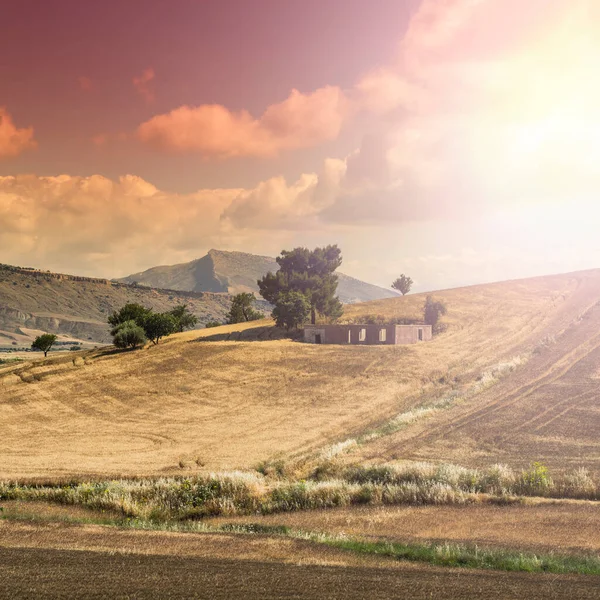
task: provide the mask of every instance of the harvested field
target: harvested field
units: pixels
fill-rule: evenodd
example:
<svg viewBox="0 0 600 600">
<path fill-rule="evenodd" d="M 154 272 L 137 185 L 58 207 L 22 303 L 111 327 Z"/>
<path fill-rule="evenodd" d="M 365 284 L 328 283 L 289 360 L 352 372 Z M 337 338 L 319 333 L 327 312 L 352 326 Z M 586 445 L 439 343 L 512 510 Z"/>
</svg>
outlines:
<svg viewBox="0 0 600 600">
<path fill-rule="evenodd" d="M 322 532 L 374 539 L 435 542 L 442 541 L 493 548 L 509 548 L 535 552 L 547 552 L 600 555 L 600 504 L 588 502 L 552 502 L 542 501 L 524 505 L 496 506 L 488 505 L 444 506 L 359 507 L 300 512 L 261 516 L 210 519 L 205 522 L 209 525 L 220 526 L 226 523 L 255 523 L 272 526 L 283 525 L 293 529 Z"/>
<path fill-rule="evenodd" d="M 386 424 L 389 420 L 452 394 L 459 399 L 431 415 L 353 448 L 347 460 L 379 462 L 401 458 L 423 458 L 475 465 L 503 462 L 519 466 L 538 459 L 556 469 L 584 465 L 596 470 L 600 464 L 600 442 L 596 437 L 600 416 L 594 393 L 600 318 L 600 271 L 580 273 L 456 289 L 434 294 L 448 304 L 447 330 L 431 343 L 400 347 L 312 346 L 289 340 L 266 339 L 265 329 L 251 324 L 177 335 L 139 352 L 90 352 L 74 361 L 48 360 L 0 370 L 0 478 L 98 477 L 185 474 L 212 469 L 251 468 L 264 459 L 319 452 Z M 376 314 L 392 317 L 416 315 L 424 300 L 423 294 L 347 307 L 347 318 Z M 206 341 L 248 329 L 240 338 L 258 341 Z"/>
<path fill-rule="evenodd" d="M 252 536 L 204 535 L 122 531 L 92 526 L 42 526 L 2 522 L 0 526 L 0 577 L 3 597 L 70 598 L 228 598 L 364 598 L 367 592 L 369 597 L 422 599 L 436 597 L 463 599 L 473 598 L 534 599 L 577 597 L 583 599 L 597 598 L 599 578 L 538 574 L 493 572 L 443 569 L 382 559 L 358 558 L 351 554 L 291 540 Z"/>
</svg>

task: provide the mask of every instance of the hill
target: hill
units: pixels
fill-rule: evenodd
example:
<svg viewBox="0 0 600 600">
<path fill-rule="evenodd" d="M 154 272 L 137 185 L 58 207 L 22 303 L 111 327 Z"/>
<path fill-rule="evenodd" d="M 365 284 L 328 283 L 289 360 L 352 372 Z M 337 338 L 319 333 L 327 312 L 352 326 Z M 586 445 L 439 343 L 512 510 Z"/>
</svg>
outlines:
<svg viewBox="0 0 600 600">
<path fill-rule="evenodd" d="M 190 262 L 169 266 L 158 266 L 115 281 L 126 283 L 134 283 L 150 287 L 189 291 L 224 292 L 234 294 L 242 292 L 258 292 L 257 280 L 270 271 L 278 271 L 278 265 L 274 258 L 246 253 L 221 251 L 212 249 L 206 256 Z M 394 292 L 339 273 L 338 295 L 341 301 L 346 304 L 395 297 Z"/>
<path fill-rule="evenodd" d="M 140 287 L 112 282 L 108 280 L 53 273 L 4 265 L 0 265 L 0 347 L 26 347 L 30 345 L 33 333 L 28 330 L 41 330 L 65 335 L 67 339 L 101 342 L 110 342 L 106 321 L 108 314 L 129 302 L 137 302 L 158 311 L 165 311 L 178 304 L 187 304 L 192 312 L 197 315 L 201 323 L 214 319 L 222 319 L 229 308 L 229 300 L 226 294 L 186 292 Z"/>
<path fill-rule="evenodd" d="M 88 475 L 160 475 L 218 469 L 254 468 L 259 461 L 306 456 L 339 456 L 345 460 L 372 463 L 409 459 L 454 462 L 467 466 L 483 466 L 502 462 L 517 469 L 539 459 L 556 471 L 582 465 L 600 473 L 599 414 L 596 397 L 600 351 L 600 271 L 584 272 L 440 291 L 434 295 L 447 304 L 446 331 L 428 343 L 409 346 L 314 346 L 285 339 L 267 322 L 182 333 L 141 351 L 116 353 L 98 350 L 67 357 L 9 367 L 0 370 L 0 396 L 5 410 L 1 411 L 0 477 Z M 421 310 L 425 295 L 411 295 L 348 307 L 349 316 L 382 315 L 411 318 Z"/>
</svg>

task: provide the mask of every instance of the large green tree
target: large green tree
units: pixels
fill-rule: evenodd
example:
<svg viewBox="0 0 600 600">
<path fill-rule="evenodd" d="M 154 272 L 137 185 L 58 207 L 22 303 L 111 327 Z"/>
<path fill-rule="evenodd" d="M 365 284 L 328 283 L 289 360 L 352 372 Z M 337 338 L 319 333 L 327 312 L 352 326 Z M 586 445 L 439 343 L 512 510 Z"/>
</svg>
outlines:
<svg viewBox="0 0 600 600">
<path fill-rule="evenodd" d="M 233 324 L 261 319 L 263 318 L 263 314 L 257 311 L 253 308 L 256 298 L 253 293 L 240 293 L 232 297 L 232 303 L 230 311 L 226 315 L 226 324 Z"/>
<path fill-rule="evenodd" d="M 113 312 L 108 318 L 108 323 L 114 328 L 123 323 L 129 321 L 133 321 L 142 328 L 146 318 L 152 313 L 152 310 L 136 303 L 129 303 L 125 305 L 118 311 Z"/>
<path fill-rule="evenodd" d="M 311 323 L 315 325 L 317 313 L 332 320 L 339 318 L 343 312 L 342 304 L 336 296 L 338 277 L 334 272 L 342 263 L 341 252 L 337 245 L 330 245 L 323 248 L 317 248 L 311 251 L 307 248 L 299 247 L 290 251 L 284 250 L 276 260 L 280 268 L 276 273 L 269 272 L 261 279 L 257 281 L 261 295 L 276 308 L 280 298 L 291 292 L 297 292 L 304 295 L 310 308 Z"/>
<path fill-rule="evenodd" d="M 291 291 L 280 294 L 276 305 L 273 311 L 273 316 L 278 327 L 285 327 L 286 329 L 297 328 L 305 323 L 308 319 L 310 312 L 310 305 L 305 295 L 299 292 Z"/>
</svg>

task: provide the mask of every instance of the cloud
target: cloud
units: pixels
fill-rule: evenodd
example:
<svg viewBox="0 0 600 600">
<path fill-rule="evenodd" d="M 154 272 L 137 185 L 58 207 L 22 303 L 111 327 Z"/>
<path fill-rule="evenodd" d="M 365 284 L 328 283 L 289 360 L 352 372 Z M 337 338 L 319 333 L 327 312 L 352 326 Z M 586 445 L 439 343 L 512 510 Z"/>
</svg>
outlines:
<svg viewBox="0 0 600 600">
<path fill-rule="evenodd" d="M 206 157 L 227 158 L 243 156 L 256 156 L 261 157 L 274 156 L 285 150 L 309 147 L 337 137 L 348 112 L 348 104 L 343 92 L 338 87 L 328 86 L 317 90 L 311 94 L 303 94 L 294 89 L 285 101 L 270 106 L 259 119 L 255 118 L 245 110 L 234 112 L 220 105 L 182 106 L 168 113 L 155 116 L 138 127 L 137 135 L 142 142 L 161 150 L 179 153 L 196 153 Z"/>
<path fill-rule="evenodd" d="M 63 175 L 55 177 L 40 177 L 32 175 L 20 175 L 0 178 L 0 249 L 5 261 L 17 264 L 32 264 L 85 273 L 107 273 L 126 274 L 140 267 L 172 260 L 195 258 L 199 248 L 209 249 L 212 245 L 219 246 L 226 229 L 220 225 L 220 215 L 240 190 L 203 190 L 190 194 L 176 194 L 160 190 L 140 177 L 126 175 L 116 181 L 97 175 L 82 177 Z"/>
<path fill-rule="evenodd" d="M 14 157 L 29 149 L 37 148 L 37 143 L 34 138 L 34 131 L 32 127 L 26 128 L 17 128 L 6 108 L 0 107 L 0 159 Z"/>
<path fill-rule="evenodd" d="M 468 29 L 480 9 L 499 4 L 497 0 L 424 0 L 411 20 L 401 45 L 401 58 L 405 67 L 411 69 L 418 68 L 424 61 L 442 57 L 439 52 L 445 52 L 449 46 L 453 46 L 456 39 Z"/>
<path fill-rule="evenodd" d="M 155 98 L 154 92 L 150 83 L 155 79 L 155 73 L 152 68 L 148 68 L 143 71 L 141 75 L 133 77 L 132 82 L 135 88 L 148 104 L 154 102 Z"/>
<path fill-rule="evenodd" d="M 223 214 L 222 219 L 241 229 L 270 230 L 303 230 L 320 228 L 319 217 L 322 210 L 331 204 L 339 187 L 339 183 L 346 169 L 345 161 L 327 158 L 320 173 L 304 174 L 295 182 L 289 185 L 283 177 L 275 177 L 260 183 L 253 189 L 240 192 Z"/>
</svg>

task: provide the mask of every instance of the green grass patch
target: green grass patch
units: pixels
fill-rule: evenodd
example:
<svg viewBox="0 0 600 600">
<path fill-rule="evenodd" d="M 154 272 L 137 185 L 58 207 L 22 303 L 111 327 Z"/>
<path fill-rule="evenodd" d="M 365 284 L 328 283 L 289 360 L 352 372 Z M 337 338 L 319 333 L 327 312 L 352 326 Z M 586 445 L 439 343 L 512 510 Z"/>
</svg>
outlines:
<svg viewBox="0 0 600 600">
<path fill-rule="evenodd" d="M 358 553 L 385 556 L 401 560 L 424 562 L 440 566 L 449 567 L 540 573 L 600 575 L 600 557 L 550 554 L 541 555 L 504 549 L 483 549 L 473 546 L 454 544 L 413 544 L 390 542 L 366 541 L 350 539 L 325 538 L 317 541 L 333 547 Z"/>
</svg>

